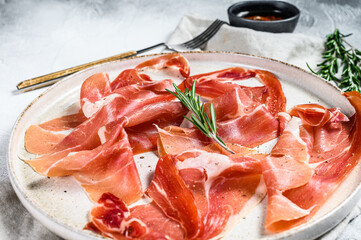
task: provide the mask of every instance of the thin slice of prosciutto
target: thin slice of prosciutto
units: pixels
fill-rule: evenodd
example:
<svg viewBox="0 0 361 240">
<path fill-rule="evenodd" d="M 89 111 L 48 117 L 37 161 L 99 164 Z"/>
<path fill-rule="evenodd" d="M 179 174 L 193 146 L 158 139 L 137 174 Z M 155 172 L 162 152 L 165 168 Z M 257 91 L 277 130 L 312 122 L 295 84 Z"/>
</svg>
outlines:
<svg viewBox="0 0 361 240">
<path fill-rule="evenodd" d="M 85 80 L 81 88 L 80 97 L 81 108 L 78 114 L 70 115 L 51 120 L 38 126 L 32 125 L 25 134 L 25 146 L 28 151 L 41 156 L 26 161 L 33 169 L 39 173 L 50 177 L 72 175 L 82 186 L 88 194 L 91 200 L 96 201 L 104 192 L 108 192 L 118 197 L 128 204 L 132 203 L 139 199 L 143 194 L 138 172 L 133 158 L 133 154 L 155 149 L 158 134 L 154 124 L 158 124 L 163 127 L 173 124 L 180 124 L 180 118 L 186 114 L 186 109 L 178 102 L 170 102 L 175 98 L 164 89 L 173 89 L 171 78 L 154 82 L 148 75 L 140 72 L 147 67 L 152 67 L 150 63 L 154 62 L 155 71 L 171 68 L 178 71 L 186 76 L 190 73 L 188 63 L 180 54 L 171 54 L 145 62 L 143 67 L 141 66 L 123 71 L 112 84 L 109 80 L 109 76 L 104 73 L 98 73 Z M 71 130 L 67 136 L 58 131 Z M 139 134 L 144 131 L 144 135 Z"/>
<path fill-rule="evenodd" d="M 92 209 L 90 229 L 99 229 L 104 235 L 119 239 L 125 238 L 134 239 L 189 239 L 202 239 L 219 238 L 235 223 L 262 199 L 265 194 L 265 190 L 262 179 L 260 162 L 264 155 L 257 153 L 253 150 L 242 147 L 230 147 L 238 153 L 233 156 L 221 154 L 222 150 L 213 144 L 208 146 L 203 150 L 186 151 L 176 156 L 167 155 L 159 159 L 153 179 L 146 193 L 153 201 L 152 203 L 140 205 L 132 208 L 123 210 L 118 214 L 114 209 L 124 208 L 124 204 L 120 202 L 108 209 L 106 214 L 96 214 L 105 208 L 100 202 Z M 112 225 L 108 219 L 114 219 L 117 215 L 126 217 Z M 138 215 L 134 214 L 135 209 L 144 214 Z M 152 214 L 145 214 L 150 207 Z M 253 197 L 256 191 L 258 193 L 257 197 Z M 105 193 L 102 198 L 108 197 Z M 161 223 L 165 227 L 159 227 Z"/>
<path fill-rule="evenodd" d="M 327 109 L 321 105 L 309 104 L 296 106 L 289 111 L 293 118 L 289 123 L 269 157 L 262 163 L 263 175 L 268 189 L 269 203 L 267 212 L 266 229 L 272 232 L 278 232 L 287 230 L 306 222 L 314 215 L 359 162 L 361 155 L 359 144 L 361 140 L 361 94 L 356 92 L 343 93 L 355 109 L 355 114 L 349 119 L 336 108 Z M 302 125 L 295 124 L 295 117 L 301 120 Z"/>
<path fill-rule="evenodd" d="M 213 99 L 222 95 L 230 91 L 239 86 L 235 81 L 239 81 L 254 78 L 264 85 L 262 86 L 252 87 L 240 86 L 245 93 L 254 101 L 265 105 L 267 109 L 271 114 L 276 116 L 280 112 L 285 112 L 286 108 L 286 99 L 282 89 L 281 83 L 279 81 L 272 73 L 262 70 L 245 69 L 240 67 L 234 67 L 213 72 L 196 75 L 187 78 L 185 82 L 185 87 L 191 89 L 193 82 L 197 81 L 196 93 L 209 99 Z"/>
<path fill-rule="evenodd" d="M 247 147 L 255 147 L 276 138 L 280 132 L 280 122 L 275 116 L 270 113 L 264 105 L 251 99 L 239 86 L 235 86 L 232 90 L 220 96 L 205 104 L 205 111 L 209 116 L 209 107 L 210 103 L 214 103 L 215 112 L 217 116 L 217 134 L 225 143 L 235 143 Z M 199 149 L 213 142 L 196 128 L 183 128 L 174 126 L 170 126 L 163 129 L 159 128 L 158 150 L 160 155 L 171 154 L 177 154 L 185 150 L 197 148 Z"/>
</svg>

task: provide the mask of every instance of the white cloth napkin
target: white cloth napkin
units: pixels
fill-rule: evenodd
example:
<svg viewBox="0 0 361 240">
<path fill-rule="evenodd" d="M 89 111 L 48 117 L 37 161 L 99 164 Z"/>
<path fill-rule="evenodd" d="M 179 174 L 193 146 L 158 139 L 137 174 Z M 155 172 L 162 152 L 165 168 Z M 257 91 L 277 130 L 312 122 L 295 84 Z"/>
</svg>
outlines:
<svg viewBox="0 0 361 240">
<path fill-rule="evenodd" d="M 292 64 L 302 68 L 307 69 L 306 62 L 312 67 L 316 66 L 317 63 L 320 62 L 322 53 L 324 49 L 324 43 L 321 38 L 293 33 L 272 33 L 256 31 L 251 29 L 235 27 L 224 24 L 214 37 L 210 39 L 203 50 L 224 51 L 238 52 L 271 58 Z M 169 42 L 174 44 L 181 43 L 190 39 L 191 39 L 207 28 L 213 21 L 191 16 L 184 16 L 174 32 L 170 37 Z"/>
<path fill-rule="evenodd" d="M 324 42 L 321 38 L 297 33 L 272 33 L 256 31 L 251 29 L 234 27 L 227 25 L 223 25 L 217 34 L 208 42 L 203 50 L 218 51 L 226 51 L 237 52 L 271 58 L 285 62 L 302 68 L 308 70 L 306 62 L 313 68 L 322 60 L 321 56 L 324 49 Z M 184 16 L 172 35 L 170 37 L 169 42 L 175 44 L 184 42 L 196 36 L 210 25 L 214 21 L 193 16 Z M 353 211 L 339 224 L 333 229 L 321 237 L 322 240 L 333 240 L 338 238 L 347 225 L 356 217 L 361 214 L 361 200 Z"/>
</svg>

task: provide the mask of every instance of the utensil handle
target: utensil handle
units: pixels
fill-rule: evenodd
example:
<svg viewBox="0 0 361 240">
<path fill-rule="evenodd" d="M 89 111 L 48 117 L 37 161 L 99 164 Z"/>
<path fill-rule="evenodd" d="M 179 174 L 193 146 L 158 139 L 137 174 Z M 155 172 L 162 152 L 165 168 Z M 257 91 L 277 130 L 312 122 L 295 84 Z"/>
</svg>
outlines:
<svg viewBox="0 0 361 240">
<path fill-rule="evenodd" d="M 34 78 L 23 81 L 16 85 L 18 90 L 38 84 L 55 79 L 61 77 L 68 75 L 95 65 L 116 60 L 134 55 L 138 54 L 137 53 L 136 51 L 131 51 L 127 52 L 116 55 L 98 60 L 87 63 L 77 66 L 62 70 L 48 74 Z"/>
</svg>

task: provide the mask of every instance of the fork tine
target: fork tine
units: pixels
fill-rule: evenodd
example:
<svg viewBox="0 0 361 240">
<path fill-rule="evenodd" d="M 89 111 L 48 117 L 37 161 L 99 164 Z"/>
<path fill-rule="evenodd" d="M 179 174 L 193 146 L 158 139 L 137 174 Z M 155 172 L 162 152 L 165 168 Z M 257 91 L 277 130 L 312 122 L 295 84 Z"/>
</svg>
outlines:
<svg viewBox="0 0 361 240">
<path fill-rule="evenodd" d="M 200 42 L 202 44 L 215 34 L 215 33 L 224 22 L 218 19 L 215 21 L 204 31 L 202 33 L 191 40 L 182 44 L 184 46 L 190 48 L 196 48 L 193 46 L 197 46 Z"/>
<path fill-rule="evenodd" d="M 208 28 L 199 35 L 191 40 L 182 44 L 181 45 L 187 48 L 194 49 L 192 48 L 196 48 L 202 45 L 206 42 L 212 37 L 214 36 L 214 35 L 220 28 L 225 22 L 222 21 L 218 19 L 212 23 Z"/>
<path fill-rule="evenodd" d="M 184 43 L 185 44 L 189 44 L 206 35 L 210 32 L 215 28 L 216 28 L 221 21 L 217 19 L 211 24 L 211 25 L 200 34 L 192 39 Z"/>
<path fill-rule="evenodd" d="M 192 48 L 196 48 L 202 46 L 204 44 L 211 38 L 216 34 L 221 26 L 220 24 L 217 28 L 216 28 L 211 32 L 207 35 L 206 35 L 203 37 L 198 40 L 200 41 L 194 41 L 194 43 L 187 45 L 188 47 Z"/>
</svg>

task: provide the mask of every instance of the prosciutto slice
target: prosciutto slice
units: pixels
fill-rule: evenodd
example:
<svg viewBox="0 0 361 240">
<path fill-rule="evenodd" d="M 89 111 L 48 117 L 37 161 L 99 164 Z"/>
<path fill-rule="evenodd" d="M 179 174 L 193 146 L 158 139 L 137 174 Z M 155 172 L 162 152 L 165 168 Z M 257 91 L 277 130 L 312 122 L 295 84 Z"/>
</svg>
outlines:
<svg viewBox="0 0 361 240">
<path fill-rule="evenodd" d="M 292 125 L 295 120 L 291 120 L 280 140 L 262 165 L 263 173 L 268 190 L 269 198 L 269 204 L 267 212 L 266 229 L 273 232 L 285 231 L 308 221 L 320 208 L 357 164 L 361 156 L 361 151 L 359 147 L 360 140 L 361 116 L 361 94 L 356 92 L 343 93 L 355 108 L 355 114 L 350 120 L 337 109 L 327 109 L 322 106 L 314 104 L 297 106 L 290 110 L 290 114 L 301 119 L 302 125 L 298 128 Z"/>
<path fill-rule="evenodd" d="M 107 237 L 110 237 L 114 239 L 147 239 L 151 240 L 164 239 L 184 239 L 184 232 L 178 223 L 166 217 L 162 211 L 154 203 L 136 206 L 129 209 L 123 201 L 113 195 L 105 192 L 91 211 L 91 222 L 86 227 L 86 229 L 100 233 Z"/>
<path fill-rule="evenodd" d="M 225 143 L 236 143 L 243 146 L 250 147 L 254 147 L 271 140 L 275 138 L 279 135 L 279 120 L 269 112 L 264 105 L 254 101 L 237 85 L 234 89 L 216 98 L 205 105 L 205 112 L 209 115 L 209 107 L 210 103 L 214 103 L 215 112 L 217 116 L 217 134 Z M 158 150 L 160 155 L 171 154 L 177 154 L 185 150 L 195 149 L 194 148 L 200 149 L 213 142 L 196 128 L 183 128 L 171 126 L 163 129 L 159 129 L 159 135 Z M 254 124 L 256 121 L 257 125 Z"/>
<path fill-rule="evenodd" d="M 89 117 L 90 114 L 97 110 L 93 110 L 96 106 L 94 103 L 100 100 L 111 93 L 112 91 L 110 84 L 109 77 L 109 75 L 105 73 L 98 73 L 91 76 L 84 81 L 81 88 L 80 99 L 81 109 L 85 116 Z"/>
<path fill-rule="evenodd" d="M 265 86 L 259 87 L 253 87 L 241 86 L 244 92 L 254 101 L 265 105 L 267 109 L 271 114 L 275 115 L 280 112 L 284 112 L 286 107 L 286 99 L 283 92 L 282 87 L 278 79 L 271 73 L 267 71 L 246 69 L 239 67 L 233 67 L 235 68 L 230 68 L 213 72 L 196 75 L 190 77 L 186 79 L 185 86 L 190 90 L 194 81 L 197 81 L 196 93 L 202 96 L 211 99 L 218 97 L 232 90 L 239 85 L 233 82 L 253 78 L 255 78 Z"/>
<path fill-rule="evenodd" d="M 220 150 L 215 145 L 209 145 L 204 150 L 188 151 L 176 156 L 167 155 L 159 159 L 153 179 L 146 193 L 154 202 L 123 210 L 119 214 L 113 209 L 124 208 L 122 201 L 108 209 L 107 213 L 111 213 L 111 217 L 107 215 L 106 219 L 113 219 L 113 217 L 126 215 L 124 219 L 117 222 L 116 226 L 105 223 L 105 214 L 96 214 L 103 211 L 104 207 L 98 204 L 92 211 L 90 229 L 102 229 L 103 234 L 108 234 L 115 239 L 121 239 L 123 235 L 127 238 L 147 239 L 201 239 L 218 238 L 243 215 L 260 201 L 265 194 L 265 189 L 258 186 L 262 186 L 260 161 L 264 156 L 252 150 L 241 147 L 232 148 L 239 153 L 232 157 L 220 154 Z M 132 212 L 136 210 L 144 213 L 136 217 Z M 252 198 L 257 190 L 261 197 Z M 143 214 L 150 208 L 153 214 Z M 159 224 L 165 224 L 164 228 L 159 228 Z M 131 228 L 131 234 L 128 233 Z"/>
<path fill-rule="evenodd" d="M 66 135 L 62 134 L 57 134 L 36 125 L 31 125 L 27 130 L 25 137 L 25 148 L 26 148 L 28 152 L 35 154 L 45 154 L 52 151 L 52 150 L 58 143 L 64 139 Z M 39 139 L 41 139 L 41 144 L 39 144 Z"/>
<path fill-rule="evenodd" d="M 154 124 L 158 124 L 163 127 L 173 124 L 180 124 L 180 117 L 186 113 L 186 109 L 179 103 L 170 101 L 175 98 L 164 89 L 173 89 L 172 80 L 153 81 L 146 75 L 140 72 L 144 67 L 149 67 L 147 61 L 143 67 L 139 66 L 134 69 L 125 70 L 116 80 L 114 84 L 110 83 L 108 75 L 103 73 L 96 74 L 85 80 L 82 86 L 80 95 L 81 111 L 77 114 L 61 117 L 42 124 L 38 126 L 33 125 L 28 130 L 25 137 L 27 150 L 33 153 L 44 155 L 26 161 L 31 167 L 39 173 L 50 177 L 72 175 L 82 186 L 87 192 L 91 200 L 96 201 L 104 192 L 108 192 L 118 197 L 128 204 L 135 202 L 142 196 L 142 187 L 132 154 L 152 150 L 156 147 L 157 132 Z M 181 56 L 177 54 L 169 56 L 156 58 L 159 63 L 155 69 L 172 68 L 176 69 L 185 74 L 189 74 L 189 68 Z M 70 134 L 66 135 L 55 131 L 72 130 Z M 146 131 L 145 135 L 140 136 L 140 131 Z"/>
<path fill-rule="evenodd" d="M 167 216 L 177 220 L 185 230 L 187 239 L 204 239 L 219 238 L 243 216 L 262 199 L 265 194 L 265 188 L 258 189 L 259 185 L 262 184 L 261 177 L 259 156 L 249 149 L 247 155 L 242 154 L 231 157 L 215 153 L 200 151 L 185 152 L 179 155 L 176 160 L 169 157 L 164 157 L 159 161 L 154 178 L 146 193 L 149 196 L 160 206 Z M 173 169 L 176 178 L 167 173 L 157 174 L 157 171 L 163 172 L 167 169 Z M 252 198 L 257 189 L 261 197 L 253 199 Z M 198 208 L 195 216 L 194 207 Z M 176 169 L 172 168 L 172 164 L 175 164 Z M 178 193 L 176 196 L 173 195 L 174 191 Z"/>
<path fill-rule="evenodd" d="M 102 144 L 93 149 L 86 150 L 70 151 L 73 149 L 68 149 L 39 157 L 27 162 L 40 173 L 51 177 L 60 176 L 73 175 L 82 185 L 88 193 L 90 198 L 96 201 L 105 190 L 121 198 L 128 203 L 135 201 L 141 196 L 141 188 L 137 171 L 133 159 L 133 152 L 140 152 L 143 147 L 130 145 L 128 136 L 125 129 L 129 127 L 137 128 L 143 124 L 148 124 L 156 121 L 172 122 L 171 119 L 178 119 L 186 112 L 181 103 L 173 102 L 161 102 L 154 104 L 148 105 L 123 117 L 120 122 L 112 122 L 99 129 L 98 134 L 99 140 Z M 138 144 L 144 147 L 144 144 Z"/>
<path fill-rule="evenodd" d="M 145 69 L 146 68 L 151 68 L 157 70 L 169 70 L 169 69 L 177 71 L 184 77 L 189 77 L 190 72 L 190 68 L 188 60 L 178 53 L 172 53 L 174 54 L 169 54 L 154 58 L 144 62 L 136 66 L 135 70 L 141 71 Z"/>
<path fill-rule="evenodd" d="M 45 130 L 59 132 L 57 131 L 61 131 L 72 130 L 86 120 L 86 118 L 83 113 L 80 110 L 78 113 L 67 115 L 62 116 L 58 118 L 53 119 L 38 125 L 39 127 Z"/>
</svg>

